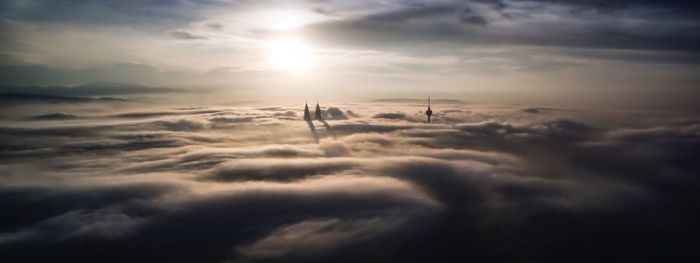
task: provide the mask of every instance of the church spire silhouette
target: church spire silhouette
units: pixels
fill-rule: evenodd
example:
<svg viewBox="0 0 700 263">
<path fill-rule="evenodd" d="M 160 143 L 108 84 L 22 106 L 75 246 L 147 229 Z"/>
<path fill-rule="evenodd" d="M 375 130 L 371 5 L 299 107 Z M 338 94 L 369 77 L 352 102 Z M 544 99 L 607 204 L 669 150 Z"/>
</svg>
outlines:
<svg viewBox="0 0 700 263">
<path fill-rule="evenodd" d="M 322 115 L 322 114 L 319 103 L 318 104 L 318 100 L 317 103 L 315 111 L 315 119 L 318 120 L 322 121 L 323 120 Z"/>
<path fill-rule="evenodd" d="M 308 122 L 309 121 L 311 121 L 311 117 L 310 112 L 308 105 L 308 100 L 305 105 L 304 112 L 304 120 Z"/>
<path fill-rule="evenodd" d="M 425 112 L 427 116 L 428 120 L 428 123 L 432 122 L 431 121 L 432 109 L 431 111 L 430 104 L 430 95 L 428 98 L 428 108 L 426 112 Z"/>
</svg>

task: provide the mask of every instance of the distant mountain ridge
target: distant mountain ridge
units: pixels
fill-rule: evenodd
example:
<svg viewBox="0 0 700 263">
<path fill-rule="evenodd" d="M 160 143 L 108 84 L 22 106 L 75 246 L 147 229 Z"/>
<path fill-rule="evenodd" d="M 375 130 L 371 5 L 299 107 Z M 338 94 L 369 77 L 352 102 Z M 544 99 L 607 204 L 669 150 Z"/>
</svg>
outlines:
<svg viewBox="0 0 700 263">
<path fill-rule="evenodd" d="M 70 96 L 49 95 L 41 94 L 16 93 L 10 92 L 2 92 L 0 95 L 0 101 L 7 104 L 18 103 L 36 103 L 40 102 L 59 103 L 76 103 L 83 102 L 106 101 L 127 101 L 123 98 L 107 97 L 92 97 Z"/>
<path fill-rule="evenodd" d="M 88 84 L 73 86 L 0 86 L 0 93 L 13 94 L 27 94 L 38 95 L 61 96 L 93 96 L 116 95 L 126 95 L 149 94 L 165 93 L 182 92 L 182 90 L 164 87 L 152 87 L 135 84 L 110 82 L 98 82 Z"/>
<path fill-rule="evenodd" d="M 427 98 L 423 99 L 400 98 L 399 98 L 391 98 L 387 99 L 376 99 L 371 101 L 375 102 L 379 102 L 398 103 L 427 103 Z M 463 104 L 464 102 L 465 101 L 454 99 L 431 99 L 432 104 L 433 103 L 455 104 Z"/>
</svg>

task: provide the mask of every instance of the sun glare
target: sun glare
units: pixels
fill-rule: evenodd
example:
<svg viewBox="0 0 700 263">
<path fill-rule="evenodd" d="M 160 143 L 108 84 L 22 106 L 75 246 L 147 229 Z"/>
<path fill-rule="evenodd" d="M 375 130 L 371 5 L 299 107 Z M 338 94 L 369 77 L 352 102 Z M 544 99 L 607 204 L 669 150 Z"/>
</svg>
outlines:
<svg viewBox="0 0 700 263">
<path fill-rule="evenodd" d="M 300 11 L 285 10 L 281 11 L 267 12 L 266 17 L 267 23 L 271 29 L 276 30 L 283 31 L 287 31 L 295 29 L 299 27 L 303 26 L 305 18 Z"/>
<path fill-rule="evenodd" d="M 299 39 L 293 38 L 286 38 L 282 39 L 276 39 L 267 43 L 267 51 L 269 63 L 272 68 L 287 71 L 303 71 L 308 69 L 311 65 L 313 55 L 312 54 L 312 49 L 305 43 Z"/>
</svg>

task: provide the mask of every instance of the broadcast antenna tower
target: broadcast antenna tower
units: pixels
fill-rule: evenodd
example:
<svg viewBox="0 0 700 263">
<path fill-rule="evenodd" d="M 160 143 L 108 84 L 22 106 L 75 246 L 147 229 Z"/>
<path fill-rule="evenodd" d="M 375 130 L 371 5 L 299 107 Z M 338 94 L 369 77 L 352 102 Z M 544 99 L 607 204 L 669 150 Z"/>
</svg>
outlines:
<svg viewBox="0 0 700 263">
<path fill-rule="evenodd" d="M 432 122 L 431 121 L 432 109 L 431 111 L 430 104 L 430 95 L 428 98 L 428 108 L 426 112 L 426 114 L 428 118 L 428 123 Z"/>
</svg>

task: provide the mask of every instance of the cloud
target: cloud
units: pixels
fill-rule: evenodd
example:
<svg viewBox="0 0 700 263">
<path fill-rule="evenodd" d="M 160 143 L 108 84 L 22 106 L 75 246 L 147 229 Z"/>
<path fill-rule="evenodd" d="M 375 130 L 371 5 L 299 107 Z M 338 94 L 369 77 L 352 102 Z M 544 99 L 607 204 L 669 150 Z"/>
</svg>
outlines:
<svg viewBox="0 0 700 263">
<path fill-rule="evenodd" d="M 97 3 L 82 1 L 63 0 L 57 1 L 36 1 L 29 4 L 19 0 L 12 0 L 4 2 L 0 16 L 16 20 L 36 22 L 48 22 L 74 24 L 87 24 L 133 26 L 161 27 L 164 25 L 185 23 L 201 17 L 200 8 L 194 8 L 211 5 L 226 5 L 217 1 L 173 1 L 167 4 L 157 1 L 149 1 L 137 3 L 129 3 L 117 1 L 109 1 Z"/>
<path fill-rule="evenodd" d="M 176 89 L 168 88 L 159 88 L 130 83 L 120 83 L 125 80 L 146 84 L 158 82 L 157 86 L 169 82 L 165 80 L 176 80 L 181 81 L 193 76 L 189 73 L 177 72 L 163 72 L 152 66 L 133 63 L 121 63 L 74 69 L 70 69 L 33 64 L 11 65 L 0 66 L 0 81 L 1 85 L 0 89 L 6 92 L 38 93 L 52 95 L 104 95 L 127 94 L 146 94 L 176 92 Z"/>
<path fill-rule="evenodd" d="M 698 42 L 698 18 L 691 10 L 697 10 L 697 5 L 684 1 L 625 1 L 621 3 L 605 3 L 598 1 L 416 1 L 364 2 L 353 4 L 338 2 L 301 2 L 293 8 L 306 15 L 307 23 L 292 32 L 324 53 L 312 71 L 325 79 L 309 85 L 321 91 L 321 83 L 332 81 L 340 84 L 345 91 L 352 97 L 370 94 L 372 87 L 401 88 L 402 92 L 418 94 L 421 88 L 429 83 L 451 95 L 459 95 L 459 88 L 451 84 L 466 81 L 484 83 L 476 86 L 491 92 L 503 88 L 528 94 L 538 94 L 562 87 L 593 87 L 612 86 L 635 90 L 652 85 L 638 76 L 657 79 L 664 75 L 674 83 L 658 84 L 691 88 L 697 80 Z M 268 10 L 282 8 L 266 1 L 175 1 L 165 5 L 158 1 L 131 3 L 71 1 L 33 1 L 29 3 L 13 0 L 3 2 L 0 14 L 2 31 L 7 32 L 0 42 L 0 58 L 5 61 L 0 71 L 0 82 L 6 85 L 74 85 L 101 81 L 117 82 L 126 80 L 144 85 L 189 87 L 196 86 L 236 88 L 260 95 L 260 91 L 248 87 L 293 85 L 265 67 L 264 43 L 278 33 L 255 20 Z M 87 38 L 92 45 L 71 48 Z M 494 75 L 503 75 L 499 81 L 488 81 Z M 568 92 L 561 92 L 569 97 L 579 97 Z M 531 80 L 513 88 L 524 79 Z M 556 71 L 556 78 L 548 77 Z"/>
<path fill-rule="evenodd" d="M 398 227 L 402 220 L 397 218 L 391 218 L 394 220 L 387 220 L 383 218 L 341 220 L 340 219 L 310 220 L 278 228 L 266 237 L 248 246 L 240 248 L 239 251 L 246 260 L 255 261 L 284 258 L 295 256 L 301 256 L 308 259 L 319 259 L 340 247 L 351 245 L 356 245 L 375 236 Z"/>
<path fill-rule="evenodd" d="M 344 120 L 349 118 L 344 114 L 342 110 L 336 107 L 329 107 L 327 110 L 327 111 L 330 116 L 331 117 L 327 119 L 340 120 Z"/>
<path fill-rule="evenodd" d="M 236 161 L 230 162 L 220 166 L 213 174 L 205 176 L 206 179 L 210 179 L 228 181 L 246 181 L 271 180 L 276 181 L 297 180 L 304 177 L 322 174 L 336 173 L 353 167 L 353 163 L 348 161 L 338 160 L 334 162 L 301 160 L 271 160 L 261 159 L 249 160 L 243 159 Z"/>
<path fill-rule="evenodd" d="M 30 119 L 35 120 L 57 120 L 72 119 L 79 118 L 79 116 L 73 114 L 67 113 L 58 112 L 56 113 L 52 113 L 40 115 L 38 115 L 30 117 Z"/>
<path fill-rule="evenodd" d="M 452 117 L 432 124 L 412 122 L 406 113 L 422 111 L 424 106 L 370 102 L 344 106 L 343 110 L 357 112 L 352 118 L 328 120 L 337 138 L 321 129 L 317 130 L 318 142 L 309 135 L 308 125 L 298 118 L 298 110 L 281 105 L 209 107 L 142 105 L 127 107 L 106 107 L 44 104 L 41 112 L 70 112 L 82 118 L 32 121 L 23 115 L 12 115 L 1 121 L 0 208 L 12 215 L 0 218 L 0 254 L 8 260 L 41 261 L 66 255 L 79 261 L 262 262 L 389 262 L 462 260 L 495 261 L 606 261 L 615 252 L 635 260 L 680 259 L 694 256 L 694 226 L 700 215 L 691 208 L 697 204 L 699 129 L 698 122 L 648 118 L 641 114 L 620 115 L 630 126 L 591 121 L 590 112 L 569 111 L 524 105 L 497 105 L 465 104 L 435 105 L 437 113 Z M 406 118 L 375 118 L 374 115 L 402 111 Z M 538 109 L 539 114 L 526 113 L 522 109 Z"/>
<path fill-rule="evenodd" d="M 109 102 L 122 102 L 127 100 L 121 98 L 105 97 L 84 97 L 68 96 L 46 95 L 37 94 L 17 93 L 0 93 L 0 100 L 5 104 L 4 106 L 19 104 L 44 103 L 74 103 Z"/>
<path fill-rule="evenodd" d="M 379 113 L 373 116 L 374 118 L 391 119 L 404 119 L 408 116 L 407 115 L 403 113 L 398 112 L 396 113 Z"/>
<path fill-rule="evenodd" d="M 523 112 L 531 113 L 535 114 L 540 113 L 540 109 L 536 108 L 525 108 L 527 109 L 522 109 Z"/>
<path fill-rule="evenodd" d="M 224 29 L 224 25 L 219 23 L 211 23 L 207 24 L 208 27 L 216 30 L 222 30 Z"/>
<path fill-rule="evenodd" d="M 682 34 L 700 25 L 696 16 L 687 16 L 698 6 L 683 1 L 667 4 L 651 1 L 634 1 L 613 4 L 596 1 L 546 1 L 451 1 L 410 5 L 396 4 L 390 11 L 376 11 L 369 14 L 350 17 L 342 20 L 332 20 L 309 26 L 308 34 L 320 42 L 340 46 L 379 50 L 422 56 L 444 56 L 449 55 L 474 58 L 472 54 L 463 51 L 466 46 L 472 50 L 500 46 L 521 47 L 519 54 L 532 53 L 532 48 L 543 48 L 548 50 L 548 61 L 541 61 L 539 65 L 530 65 L 533 61 L 521 60 L 513 56 L 498 57 L 517 62 L 528 68 L 560 68 L 572 59 L 552 61 L 551 51 L 579 59 L 638 61 L 645 60 L 649 63 L 685 63 L 683 58 L 672 58 L 678 55 L 695 57 L 697 53 L 697 44 L 700 40 L 697 34 Z M 640 22 L 635 25 L 621 27 L 623 19 L 630 19 Z M 647 53 L 642 56 L 627 56 L 628 52 Z M 616 37 L 609 37 L 612 32 Z"/>
<path fill-rule="evenodd" d="M 171 32 L 171 34 L 174 38 L 182 40 L 189 40 L 206 39 L 205 37 L 197 35 L 195 35 L 191 33 L 183 31 L 175 31 Z"/>
<path fill-rule="evenodd" d="M 460 13 L 459 18 L 463 22 L 481 26 L 488 25 L 488 21 L 487 21 L 477 13 L 472 10 L 468 8 L 467 8 Z"/>
</svg>

